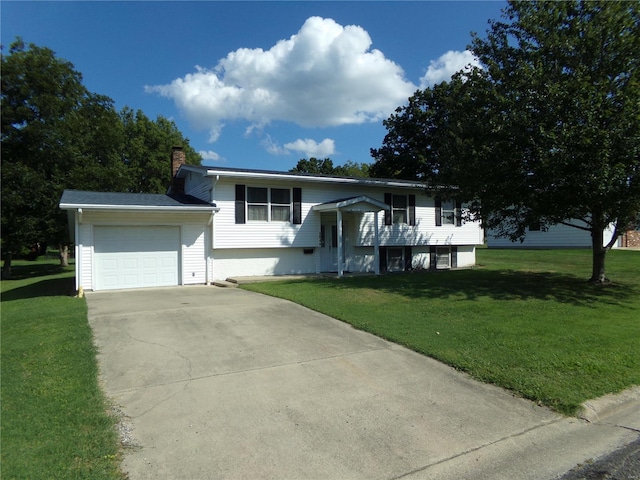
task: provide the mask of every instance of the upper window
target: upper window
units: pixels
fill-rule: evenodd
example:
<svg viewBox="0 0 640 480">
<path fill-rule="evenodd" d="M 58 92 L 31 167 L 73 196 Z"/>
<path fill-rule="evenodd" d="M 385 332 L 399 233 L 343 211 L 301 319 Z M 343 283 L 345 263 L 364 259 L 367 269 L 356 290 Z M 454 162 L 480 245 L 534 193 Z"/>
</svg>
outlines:
<svg viewBox="0 0 640 480">
<path fill-rule="evenodd" d="M 402 195 L 387 193 L 385 193 L 384 196 L 386 204 L 390 206 L 389 210 L 385 211 L 385 225 L 398 224 L 416 225 L 415 212 L 415 195 Z"/>
<path fill-rule="evenodd" d="M 292 189 L 284 188 L 254 187 L 237 184 L 235 188 L 235 224 L 243 224 L 248 221 L 275 222 L 290 222 L 297 225 L 302 223 L 302 189 L 294 186 Z"/>
<path fill-rule="evenodd" d="M 407 197 L 404 195 L 393 195 L 393 199 L 392 208 L 393 213 L 392 218 L 393 218 L 392 222 L 395 224 L 404 224 L 408 223 L 407 204 Z"/>
<path fill-rule="evenodd" d="M 289 222 L 291 219 L 291 193 L 290 189 L 260 187 L 247 187 L 247 215 L 248 221 L 268 221 Z"/>
<path fill-rule="evenodd" d="M 456 221 L 456 213 L 455 202 L 452 198 L 448 200 L 442 200 L 442 208 L 441 213 L 442 225 L 455 225 Z"/>
<path fill-rule="evenodd" d="M 461 226 L 462 224 L 462 212 L 461 201 L 454 199 L 442 199 L 439 195 L 435 197 L 435 218 L 436 226 L 450 225 Z"/>
<path fill-rule="evenodd" d="M 290 189 L 283 189 L 271 188 L 271 221 L 278 221 L 289 222 L 291 214 Z"/>
<path fill-rule="evenodd" d="M 247 187 L 247 205 L 248 221 L 269 221 L 268 214 L 269 207 L 268 198 L 268 189 L 260 187 Z"/>
</svg>

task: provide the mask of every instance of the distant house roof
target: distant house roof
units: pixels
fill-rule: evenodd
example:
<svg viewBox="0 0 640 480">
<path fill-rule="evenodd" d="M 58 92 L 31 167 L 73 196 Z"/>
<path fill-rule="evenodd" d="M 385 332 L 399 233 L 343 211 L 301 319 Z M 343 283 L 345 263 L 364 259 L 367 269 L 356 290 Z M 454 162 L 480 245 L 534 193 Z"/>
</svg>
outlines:
<svg viewBox="0 0 640 480">
<path fill-rule="evenodd" d="M 219 167 L 188 165 L 181 166 L 176 175 L 178 177 L 184 177 L 188 171 L 198 173 L 204 176 L 224 176 L 234 178 L 250 178 L 277 179 L 292 180 L 310 182 L 341 184 L 362 185 L 385 187 L 418 188 L 422 189 L 428 186 L 423 182 L 412 180 L 388 179 L 365 177 L 354 177 L 320 174 L 314 174 L 295 172 L 285 172 L 266 170 Z"/>
<path fill-rule="evenodd" d="M 193 210 L 206 212 L 216 208 L 216 206 L 189 195 L 165 194 L 124 193 L 65 190 L 60 201 L 60 209 L 74 209 L 81 208 L 107 210 L 126 210 L 145 209 L 168 210 Z"/>
</svg>

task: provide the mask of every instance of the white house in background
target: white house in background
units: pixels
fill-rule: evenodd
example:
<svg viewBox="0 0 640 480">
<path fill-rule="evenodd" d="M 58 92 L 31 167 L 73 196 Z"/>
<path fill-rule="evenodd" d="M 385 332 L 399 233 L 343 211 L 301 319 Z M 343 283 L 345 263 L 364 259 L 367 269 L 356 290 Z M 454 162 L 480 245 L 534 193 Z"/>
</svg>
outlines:
<svg viewBox="0 0 640 480">
<path fill-rule="evenodd" d="M 517 241 L 513 242 L 507 238 L 499 238 L 495 236 L 491 229 L 487 231 L 487 246 L 490 248 L 511 248 L 534 249 L 577 248 L 592 248 L 592 241 L 590 232 L 562 224 L 558 224 L 549 227 L 546 231 L 542 230 L 539 225 L 531 225 L 528 229 L 526 236 L 523 242 Z M 610 241 L 614 232 L 613 226 L 611 226 L 604 231 L 604 244 L 607 245 Z M 576 225 L 580 225 L 580 222 L 576 221 Z"/>
<path fill-rule="evenodd" d="M 68 211 L 76 245 L 76 283 L 86 291 L 171 285 L 206 284 L 231 277 L 273 275 L 360 272 L 375 273 L 416 269 L 445 269 L 474 266 L 476 246 L 483 244 L 483 232 L 479 223 L 462 221 L 462 204 L 428 195 L 423 184 L 409 181 L 343 177 L 185 165 L 183 150 L 175 148 L 172 154 L 173 183 L 167 195 L 131 194 L 65 191 L 59 206 Z"/>
</svg>

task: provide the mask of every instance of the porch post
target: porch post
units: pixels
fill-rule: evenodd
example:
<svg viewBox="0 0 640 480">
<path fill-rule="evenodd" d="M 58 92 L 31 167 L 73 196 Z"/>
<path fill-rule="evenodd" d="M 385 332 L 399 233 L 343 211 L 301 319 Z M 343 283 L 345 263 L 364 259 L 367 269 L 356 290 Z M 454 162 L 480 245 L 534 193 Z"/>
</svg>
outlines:
<svg viewBox="0 0 640 480">
<path fill-rule="evenodd" d="M 338 253 L 337 257 L 338 261 L 338 277 L 342 277 L 344 272 L 343 265 L 344 260 L 343 257 L 343 240 L 342 217 L 342 213 L 339 208 L 337 211 L 337 243 Z"/>
<path fill-rule="evenodd" d="M 373 212 L 374 216 L 374 271 L 376 275 L 380 275 L 379 245 L 379 233 L 378 212 Z"/>
</svg>

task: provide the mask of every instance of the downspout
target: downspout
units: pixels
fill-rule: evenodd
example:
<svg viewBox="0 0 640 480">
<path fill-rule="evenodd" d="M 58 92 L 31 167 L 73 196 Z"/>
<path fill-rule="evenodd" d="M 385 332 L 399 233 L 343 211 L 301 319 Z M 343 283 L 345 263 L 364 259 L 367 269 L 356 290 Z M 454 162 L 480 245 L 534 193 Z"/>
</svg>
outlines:
<svg viewBox="0 0 640 480">
<path fill-rule="evenodd" d="M 344 260 L 343 255 L 343 240 L 342 217 L 342 212 L 338 207 L 337 214 L 337 246 L 338 250 L 337 254 L 338 262 L 338 277 L 340 278 L 343 276 L 344 272 L 343 264 Z"/>
<path fill-rule="evenodd" d="M 82 243 L 80 237 L 80 230 L 79 226 L 82 221 L 82 214 L 83 212 L 81 208 L 79 208 L 76 213 L 75 230 L 75 243 L 74 247 L 76 260 L 75 271 L 76 276 L 75 283 L 77 294 L 80 299 L 84 295 L 82 283 L 81 279 L 82 265 Z"/>
<path fill-rule="evenodd" d="M 211 212 L 211 217 L 208 224 L 211 227 L 210 232 L 210 248 L 207 249 L 206 268 L 206 275 L 207 285 L 210 285 L 213 280 L 212 276 L 213 272 L 213 267 L 212 263 L 213 261 L 213 257 L 212 253 L 214 249 L 214 217 L 216 212 L 215 210 Z M 216 200 L 216 186 L 221 176 L 216 175 L 212 185 L 210 196 L 210 204 L 215 206 Z"/>
<path fill-rule="evenodd" d="M 215 211 L 211 211 L 211 216 L 208 223 L 211 227 L 210 234 L 210 241 L 211 247 L 207 249 L 206 262 L 206 285 L 211 285 L 212 280 L 211 276 L 212 272 L 211 265 L 211 252 L 213 249 L 213 245 L 214 221 Z"/>
<path fill-rule="evenodd" d="M 380 260 L 379 237 L 379 227 L 378 212 L 373 212 L 374 220 L 374 272 L 376 275 L 380 275 Z"/>
</svg>

